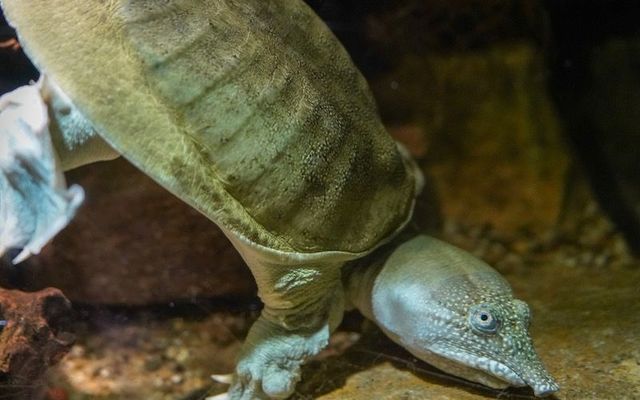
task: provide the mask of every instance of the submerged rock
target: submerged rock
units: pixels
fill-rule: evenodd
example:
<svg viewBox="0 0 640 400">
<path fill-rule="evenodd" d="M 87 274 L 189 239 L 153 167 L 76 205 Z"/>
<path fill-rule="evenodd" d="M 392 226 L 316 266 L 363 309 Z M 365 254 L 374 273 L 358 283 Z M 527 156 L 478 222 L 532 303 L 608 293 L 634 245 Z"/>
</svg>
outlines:
<svg viewBox="0 0 640 400">
<path fill-rule="evenodd" d="M 420 128 L 413 131 L 413 135 L 423 134 L 427 151 L 416 155 L 422 167 L 432 173 L 441 201 L 444 218 L 475 224 L 491 223 L 499 230 L 512 233 L 524 228 L 540 233 L 554 226 L 562 205 L 567 167 L 570 162 L 568 153 L 563 145 L 562 130 L 546 88 L 544 60 L 534 45 L 524 42 L 496 45 L 480 51 L 468 52 L 436 52 L 425 54 L 407 54 L 397 61 L 397 68 L 372 85 L 383 115 L 389 123 L 405 124 L 410 121 Z"/>
<path fill-rule="evenodd" d="M 41 398 L 44 390 L 44 376 L 48 369 L 59 362 L 70 349 L 75 339 L 74 335 L 68 332 L 71 310 L 70 303 L 59 290 L 50 288 L 34 293 L 28 293 L 15 290 L 7 290 L 0 288 L 0 398 L 11 400 L 32 400 Z"/>
</svg>

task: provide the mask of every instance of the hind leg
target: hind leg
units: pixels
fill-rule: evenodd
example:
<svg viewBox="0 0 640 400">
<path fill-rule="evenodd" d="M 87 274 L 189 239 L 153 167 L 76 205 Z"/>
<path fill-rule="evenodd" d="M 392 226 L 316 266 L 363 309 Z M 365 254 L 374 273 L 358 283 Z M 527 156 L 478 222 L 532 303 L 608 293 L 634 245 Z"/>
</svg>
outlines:
<svg viewBox="0 0 640 400">
<path fill-rule="evenodd" d="M 300 368 L 305 361 L 319 352 L 328 344 L 329 336 L 342 319 L 344 305 L 339 265 L 318 265 L 310 267 L 272 266 L 255 274 L 261 297 L 265 303 L 265 307 L 260 317 L 251 328 L 240 355 L 235 374 L 235 379 L 228 393 L 230 400 L 271 399 L 284 399 L 290 396 L 294 391 L 296 383 L 300 380 Z"/>
</svg>

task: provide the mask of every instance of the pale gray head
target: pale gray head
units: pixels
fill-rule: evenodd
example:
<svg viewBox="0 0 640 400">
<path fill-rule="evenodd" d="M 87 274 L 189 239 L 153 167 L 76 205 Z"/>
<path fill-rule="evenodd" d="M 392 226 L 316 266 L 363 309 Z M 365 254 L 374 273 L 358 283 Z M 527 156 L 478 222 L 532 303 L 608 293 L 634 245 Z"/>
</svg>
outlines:
<svg viewBox="0 0 640 400">
<path fill-rule="evenodd" d="M 538 397 L 555 393 L 559 388 L 540 361 L 528 332 L 531 317 L 528 304 L 514 298 L 507 282 L 489 266 L 465 252 L 435 239 L 424 236 L 419 236 L 398 247 L 375 274 L 361 274 L 360 283 L 369 288 L 370 299 L 367 305 L 362 291 L 353 298 L 355 304 L 381 327 L 390 337 L 417 357 L 451 374 L 495 388 L 530 386 Z"/>
</svg>

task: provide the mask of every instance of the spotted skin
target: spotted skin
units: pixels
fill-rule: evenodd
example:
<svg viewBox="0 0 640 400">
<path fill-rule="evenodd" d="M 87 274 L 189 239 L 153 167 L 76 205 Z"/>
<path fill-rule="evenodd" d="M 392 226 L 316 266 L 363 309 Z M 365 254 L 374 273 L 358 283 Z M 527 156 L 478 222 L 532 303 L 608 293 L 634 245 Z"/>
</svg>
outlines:
<svg viewBox="0 0 640 400">
<path fill-rule="evenodd" d="M 489 266 L 465 252 L 436 239 L 425 236 L 418 236 L 401 245 L 374 268 L 356 268 L 347 279 L 347 293 L 352 304 L 377 323 L 388 336 L 419 358 L 451 374 L 495 388 L 530 386 L 538 397 L 546 396 L 558 390 L 558 386 L 542 364 L 528 332 L 531 314 L 527 304 L 515 298 L 507 282 Z"/>
</svg>

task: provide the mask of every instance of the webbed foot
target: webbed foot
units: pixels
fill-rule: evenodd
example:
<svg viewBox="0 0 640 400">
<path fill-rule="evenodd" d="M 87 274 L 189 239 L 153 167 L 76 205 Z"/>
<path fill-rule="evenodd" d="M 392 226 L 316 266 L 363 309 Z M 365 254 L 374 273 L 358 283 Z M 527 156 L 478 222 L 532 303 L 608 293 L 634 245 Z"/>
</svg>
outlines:
<svg viewBox="0 0 640 400">
<path fill-rule="evenodd" d="M 301 365 L 309 358 L 320 352 L 328 343 L 330 332 L 328 323 L 316 329 L 305 328 L 298 330 L 289 330 L 262 317 L 252 327 L 246 340 L 237 366 L 234 380 L 228 394 L 229 400 L 283 399 L 288 398 L 294 391 L 296 383 L 300 380 L 301 372 Z"/>
</svg>

